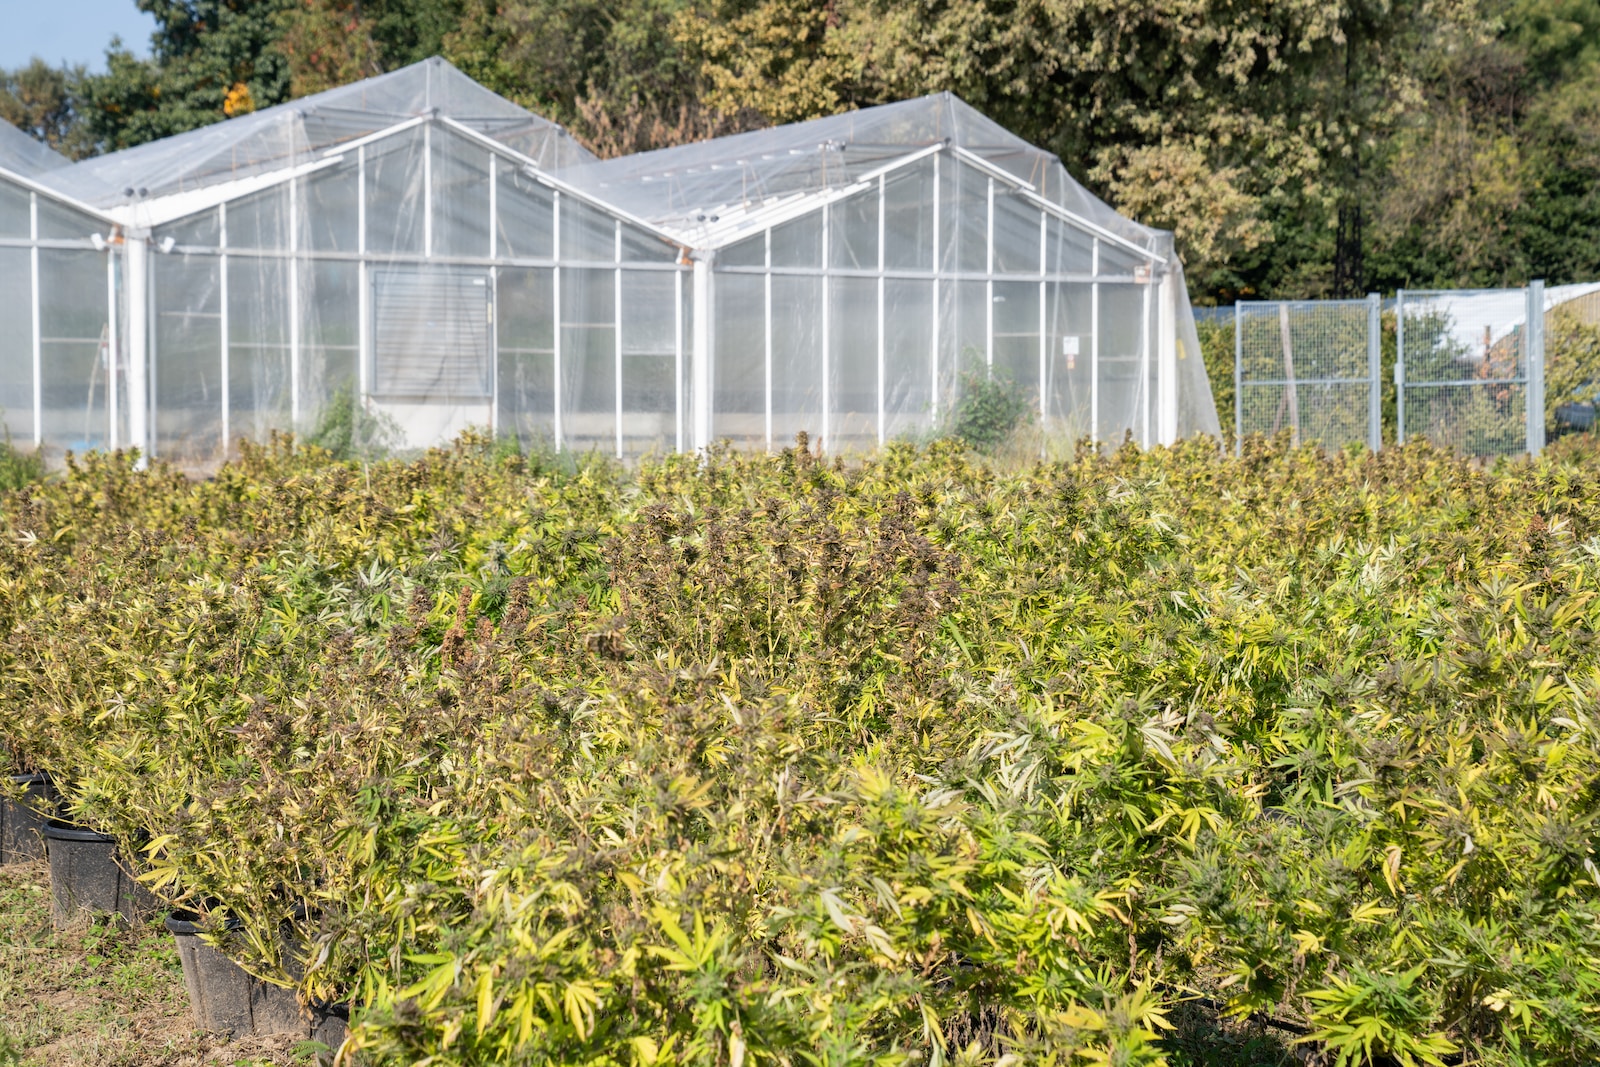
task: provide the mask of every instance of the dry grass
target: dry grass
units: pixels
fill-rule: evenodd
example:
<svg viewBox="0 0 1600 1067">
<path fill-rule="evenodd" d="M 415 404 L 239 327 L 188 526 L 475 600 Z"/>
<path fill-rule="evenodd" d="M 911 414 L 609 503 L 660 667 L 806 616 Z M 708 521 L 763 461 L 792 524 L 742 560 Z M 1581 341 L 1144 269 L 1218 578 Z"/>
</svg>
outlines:
<svg viewBox="0 0 1600 1067">
<path fill-rule="evenodd" d="M 0 1067 L 193 1067 L 228 1064 L 238 1067 L 274 1067 L 308 1062 L 309 1056 L 295 1049 L 293 1039 L 256 1039 L 226 1044 L 193 1029 L 176 946 L 159 921 L 136 928 L 87 921 L 60 932 L 51 929 L 48 868 L 39 863 L 0 867 Z"/>
</svg>

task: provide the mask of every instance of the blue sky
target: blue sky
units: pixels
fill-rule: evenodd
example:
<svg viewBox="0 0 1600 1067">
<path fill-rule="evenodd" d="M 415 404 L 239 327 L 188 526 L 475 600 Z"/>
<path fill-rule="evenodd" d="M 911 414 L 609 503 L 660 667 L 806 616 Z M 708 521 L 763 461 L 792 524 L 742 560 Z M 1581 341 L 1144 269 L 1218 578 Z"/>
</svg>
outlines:
<svg viewBox="0 0 1600 1067">
<path fill-rule="evenodd" d="M 120 34 L 126 46 L 139 55 L 149 54 L 149 38 L 155 24 L 151 17 L 138 10 L 134 0 L 0 0 L 0 69 L 24 65 L 36 54 L 53 65 L 84 63 L 92 69 L 104 69 L 104 53 L 111 38 Z"/>
</svg>

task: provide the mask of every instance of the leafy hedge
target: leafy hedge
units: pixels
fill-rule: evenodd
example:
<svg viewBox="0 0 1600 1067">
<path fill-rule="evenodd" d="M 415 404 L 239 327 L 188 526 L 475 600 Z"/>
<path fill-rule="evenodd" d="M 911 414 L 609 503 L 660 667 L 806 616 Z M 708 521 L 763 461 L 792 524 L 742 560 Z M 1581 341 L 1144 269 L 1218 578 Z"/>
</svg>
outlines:
<svg viewBox="0 0 1600 1067">
<path fill-rule="evenodd" d="M 1600 876 L 1594 849 L 1600 798 L 1600 464 L 1575 456 L 1482 469 L 1425 446 L 1331 457 L 1251 441 L 1237 460 L 1202 442 L 997 472 L 952 444 L 894 448 L 849 468 L 811 455 L 668 457 L 631 472 L 508 456 L 473 438 L 410 463 L 343 464 L 280 440 L 201 482 L 99 456 L 3 503 L 0 731 L 17 769 L 49 769 L 78 819 L 136 844 L 166 899 L 244 921 L 230 949 L 260 974 L 356 1009 L 351 1048 L 378 1062 L 651 1064 L 1288 1063 L 1302 1041 L 1327 1063 L 1581 1064 L 1600 1056 Z"/>
</svg>

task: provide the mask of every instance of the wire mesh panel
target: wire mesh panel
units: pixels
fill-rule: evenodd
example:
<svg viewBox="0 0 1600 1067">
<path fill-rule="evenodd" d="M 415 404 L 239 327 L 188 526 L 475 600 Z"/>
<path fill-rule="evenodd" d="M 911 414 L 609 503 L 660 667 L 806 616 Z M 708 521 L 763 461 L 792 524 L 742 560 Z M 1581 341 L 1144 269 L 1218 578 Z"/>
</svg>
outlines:
<svg viewBox="0 0 1600 1067">
<path fill-rule="evenodd" d="M 1236 431 L 1239 439 L 1254 433 L 1273 435 L 1288 429 L 1295 444 L 1315 444 L 1331 450 L 1359 441 L 1376 450 L 1381 444 L 1379 398 L 1379 304 L 1376 296 L 1361 300 L 1240 302 L 1235 305 Z"/>
<path fill-rule="evenodd" d="M 1397 295 L 1398 355 L 1396 370 L 1399 441 L 1420 436 L 1470 455 L 1485 456 L 1538 452 L 1543 447 L 1543 285 L 1537 281 L 1526 289 L 1457 291 L 1402 291 Z"/>
</svg>

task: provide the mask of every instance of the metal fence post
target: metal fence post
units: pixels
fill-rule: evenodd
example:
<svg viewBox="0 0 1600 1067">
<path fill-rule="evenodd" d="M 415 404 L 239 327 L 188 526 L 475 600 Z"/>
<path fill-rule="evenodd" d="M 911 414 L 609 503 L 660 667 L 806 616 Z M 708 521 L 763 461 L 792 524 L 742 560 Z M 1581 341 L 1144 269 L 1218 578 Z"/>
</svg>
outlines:
<svg viewBox="0 0 1600 1067">
<path fill-rule="evenodd" d="M 1405 290 L 1397 290 L 1396 299 L 1397 337 L 1397 355 L 1395 371 L 1397 420 L 1397 445 L 1405 444 L 1405 405 L 1404 382 L 1405 346 L 1405 314 L 1404 310 Z"/>
<path fill-rule="evenodd" d="M 1368 297 L 1368 329 L 1369 391 L 1369 449 L 1373 452 L 1379 451 L 1382 445 L 1381 428 L 1381 296 L 1372 292 Z"/>
<path fill-rule="evenodd" d="M 1526 392 L 1527 426 L 1527 446 L 1530 455 L 1537 456 L 1545 445 L 1544 352 L 1544 280 L 1530 281 L 1527 291 L 1527 312 L 1526 325 L 1528 386 Z"/>
<path fill-rule="evenodd" d="M 1242 323 L 1242 301 L 1235 301 L 1235 392 L 1234 397 L 1235 419 L 1235 445 L 1236 455 L 1242 455 L 1243 411 L 1243 386 L 1242 341 L 1243 336 Z"/>
</svg>

